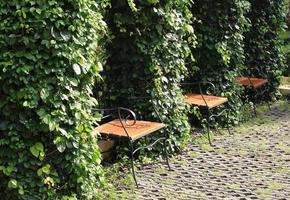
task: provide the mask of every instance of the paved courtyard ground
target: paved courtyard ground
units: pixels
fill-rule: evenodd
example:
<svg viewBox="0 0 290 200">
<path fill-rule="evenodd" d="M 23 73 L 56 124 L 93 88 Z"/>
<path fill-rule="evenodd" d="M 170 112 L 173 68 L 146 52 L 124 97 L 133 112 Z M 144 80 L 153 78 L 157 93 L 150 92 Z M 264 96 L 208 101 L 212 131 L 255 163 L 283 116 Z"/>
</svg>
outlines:
<svg viewBox="0 0 290 200">
<path fill-rule="evenodd" d="M 243 200 L 260 199 L 283 200 L 290 199 L 290 108 L 289 103 L 285 103 L 281 106 L 276 106 L 270 111 L 259 112 L 259 116 L 242 125 L 232 129 L 233 135 L 219 135 L 214 138 L 214 146 L 211 147 L 205 143 L 197 144 L 193 144 L 189 150 L 170 159 L 172 171 L 168 171 L 165 163 L 159 163 L 152 165 L 145 166 L 137 171 L 138 180 L 141 188 L 126 192 L 120 191 L 121 196 L 125 199 L 152 200 L 181 200 L 204 199 L 212 200 L 215 199 L 236 199 Z"/>
</svg>

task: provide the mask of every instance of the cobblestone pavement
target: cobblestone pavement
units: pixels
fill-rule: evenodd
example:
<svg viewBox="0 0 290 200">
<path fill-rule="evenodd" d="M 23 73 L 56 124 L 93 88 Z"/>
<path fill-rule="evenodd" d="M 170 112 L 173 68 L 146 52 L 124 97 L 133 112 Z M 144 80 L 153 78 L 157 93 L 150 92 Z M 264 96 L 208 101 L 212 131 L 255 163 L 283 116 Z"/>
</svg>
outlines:
<svg viewBox="0 0 290 200">
<path fill-rule="evenodd" d="M 178 200 L 207 199 L 211 200 L 216 199 L 236 199 L 243 200 L 260 199 L 283 200 L 290 199 L 290 109 L 284 106 L 284 108 L 278 107 L 259 115 L 261 116 L 243 125 L 233 129 L 234 135 L 229 136 L 221 135 L 215 137 L 213 148 L 206 144 L 200 144 L 192 145 L 190 150 L 170 159 L 172 171 L 168 171 L 165 164 L 160 163 L 143 167 L 137 171 L 138 180 L 140 184 L 140 188 L 135 190 L 134 199 L 155 200 Z"/>
</svg>

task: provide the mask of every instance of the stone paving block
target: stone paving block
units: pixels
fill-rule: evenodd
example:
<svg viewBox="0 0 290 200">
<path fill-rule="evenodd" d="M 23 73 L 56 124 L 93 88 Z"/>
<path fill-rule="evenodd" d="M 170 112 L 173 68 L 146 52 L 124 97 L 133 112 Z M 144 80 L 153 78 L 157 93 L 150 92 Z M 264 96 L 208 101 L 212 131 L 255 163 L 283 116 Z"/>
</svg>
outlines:
<svg viewBox="0 0 290 200">
<path fill-rule="evenodd" d="M 211 200 L 215 199 L 220 200 L 252 200 L 257 199 L 290 200 L 290 109 L 285 109 L 273 108 L 272 110 L 260 115 L 261 120 L 252 120 L 247 126 L 233 128 L 234 135 L 228 136 L 219 135 L 214 138 L 214 146 L 208 150 L 203 149 L 201 145 L 193 144 L 190 147 L 190 151 L 187 151 L 170 159 L 172 171 L 168 171 L 165 165 L 161 163 L 151 165 L 147 165 L 137 171 L 137 177 L 140 184 L 140 188 L 135 190 L 136 195 L 138 200 L 190 200 L 198 199 Z"/>
</svg>

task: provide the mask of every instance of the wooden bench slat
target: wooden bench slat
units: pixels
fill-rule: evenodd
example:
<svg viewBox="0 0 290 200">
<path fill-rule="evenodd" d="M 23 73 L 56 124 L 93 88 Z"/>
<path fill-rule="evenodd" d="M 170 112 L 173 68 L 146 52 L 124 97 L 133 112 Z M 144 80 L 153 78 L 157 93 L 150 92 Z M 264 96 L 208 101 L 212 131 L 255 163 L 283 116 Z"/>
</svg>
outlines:
<svg viewBox="0 0 290 200">
<path fill-rule="evenodd" d="M 124 124 L 127 130 L 131 140 L 136 140 L 142 137 L 152 133 L 156 131 L 165 127 L 165 124 L 161 123 L 146 121 L 137 120 L 136 122 L 137 123 L 132 126 L 128 125 L 124 122 Z M 116 120 L 111 121 L 100 126 L 96 128 L 95 127 L 95 131 L 99 132 L 102 134 L 120 137 L 123 137 L 128 138 L 127 134 L 123 128 L 121 123 L 119 119 L 114 119 Z M 133 124 L 133 120 L 127 120 L 128 124 Z"/>
<path fill-rule="evenodd" d="M 198 94 L 190 93 L 185 95 L 185 102 L 192 105 L 198 105 L 196 106 L 206 107 L 206 105 L 203 99 L 201 94 Z M 204 98 L 207 103 L 207 104 L 209 108 L 213 108 L 225 103 L 226 101 L 227 103 L 228 99 L 224 97 L 220 97 L 207 95 L 203 95 Z"/>
<path fill-rule="evenodd" d="M 268 81 L 267 79 L 257 78 L 252 78 L 242 77 L 238 77 L 237 79 L 236 77 L 236 81 L 235 79 L 236 83 L 237 83 L 244 86 L 253 86 L 254 88 L 258 88 L 266 84 Z"/>
</svg>

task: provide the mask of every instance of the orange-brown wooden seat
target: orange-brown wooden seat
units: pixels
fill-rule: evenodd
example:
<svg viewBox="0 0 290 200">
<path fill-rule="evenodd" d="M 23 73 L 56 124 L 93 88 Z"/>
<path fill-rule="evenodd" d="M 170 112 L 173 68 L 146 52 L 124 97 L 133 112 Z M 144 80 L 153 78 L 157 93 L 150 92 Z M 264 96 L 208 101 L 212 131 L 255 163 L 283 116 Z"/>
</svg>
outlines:
<svg viewBox="0 0 290 200">
<path fill-rule="evenodd" d="M 111 136 L 127 138 L 133 141 L 150 134 L 156 131 L 165 127 L 165 124 L 161 123 L 146 121 L 137 120 L 135 124 L 133 126 L 134 120 L 129 120 L 123 121 L 123 123 L 129 135 L 129 138 L 121 123 L 119 119 L 114 119 L 116 120 L 111 121 L 100 126 L 94 129 L 102 134 L 103 134 Z"/>
<path fill-rule="evenodd" d="M 163 149 L 166 160 L 167 165 L 170 171 L 170 168 L 166 145 L 168 144 L 167 140 L 168 138 L 168 134 L 165 130 L 162 135 L 158 135 L 161 137 L 155 138 L 151 138 L 154 142 L 146 146 L 141 146 L 135 149 L 133 143 L 138 139 L 144 137 L 157 131 L 167 126 L 163 123 L 156 122 L 137 120 L 136 115 L 133 111 L 127 108 L 121 107 L 116 108 L 96 109 L 95 110 L 111 112 L 117 112 L 119 118 L 103 124 L 95 128 L 94 131 L 106 136 L 123 138 L 129 142 L 129 150 L 131 150 L 131 168 L 134 180 L 138 189 L 138 184 L 134 168 L 134 154 L 140 150 L 145 149 L 151 147 L 156 144 L 160 144 L 163 140 Z M 156 109 L 154 107 L 155 112 L 159 116 Z M 115 116 L 113 115 L 107 115 L 110 116 Z M 106 118 L 107 116 L 103 117 Z M 161 122 L 163 121 L 160 119 Z"/>
<path fill-rule="evenodd" d="M 260 88 L 268 83 L 268 79 L 260 78 L 242 77 L 237 77 L 235 80 L 236 83 L 245 87 L 250 87 L 256 91 L 256 96 L 258 93 L 258 91 Z M 256 105 L 255 100 L 259 98 L 253 98 L 252 101 L 253 105 L 253 109 L 255 116 L 257 116 Z M 269 108 L 270 110 L 270 105 L 268 101 L 267 102 Z"/>
<path fill-rule="evenodd" d="M 203 90 L 208 91 L 216 91 L 215 88 L 216 88 L 214 84 L 208 81 L 198 81 L 200 82 L 186 83 L 181 83 L 181 85 L 187 86 L 191 86 L 198 85 L 199 93 L 194 93 L 190 92 L 184 95 L 184 101 L 189 104 L 192 105 L 202 108 L 207 111 L 206 122 L 206 130 L 208 138 L 209 144 L 212 145 L 210 137 L 210 125 L 213 120 L 214 117 L 218 117 L 224 113 L 227 112 L 226 114 L 227 118 L 227 128 L 230 134 L 231 134 L 229 128 L 229 111 L 231 110 L 224 107 L 218 114 L 212 114 L 212 110 L 211 109 L 219 106 L 224 104 L 229 101 L 228 100 L 227 98 L 223 97 L 208 95 L 204 95 Z"/>
<path fill-rule="evenodd" d="M 223 104 L 228 101 L 228 99 L 224 97 L 213 96 L 207 95 L 203 95 L 199 94 L 189 93 L 190 94 L 186 94 L 184 98 L 185 98 L 185 102 L 189 104 L 203 107 L 207 107 L 210 109 L 218 106 L 222 104 Z"/>
<path fill-rule="evenodd" d="M 266 84 L 268 81 L 267 79 L 257 78 L 241 77 L 237 77 L 239 78 L 236 78 L 235 82 L 243 86 L 251 86 L 256 89 Z"/>
</svg>

